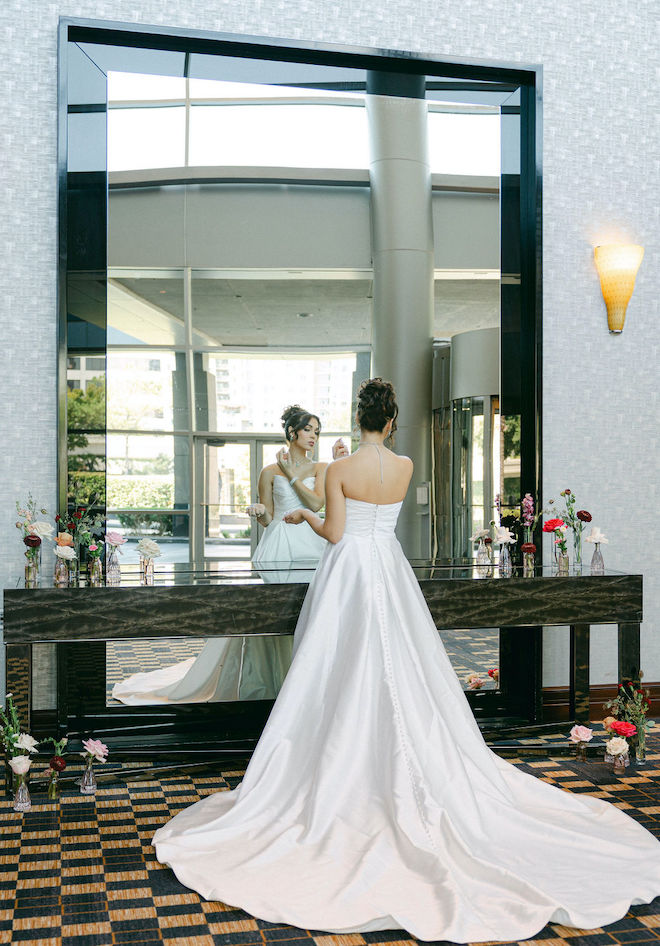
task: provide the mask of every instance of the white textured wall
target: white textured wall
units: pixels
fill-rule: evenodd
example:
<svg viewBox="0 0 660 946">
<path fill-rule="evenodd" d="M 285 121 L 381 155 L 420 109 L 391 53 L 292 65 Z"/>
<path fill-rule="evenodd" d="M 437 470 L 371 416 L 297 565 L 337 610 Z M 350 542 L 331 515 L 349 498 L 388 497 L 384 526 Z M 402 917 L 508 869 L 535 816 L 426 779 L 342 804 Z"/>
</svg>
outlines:
<svg viewBox="0 0 660 946">
<path fill-rule="evenodd" d="M 657 87 L 659 6 L 655 0 L 543 0 L 536 4 L 520 0 L 353 0 L 117 0 L 65 2 L 49 0 L 6 0 L 2 17 L 3 54 L 0 60 L 3 213 L 0 226 L 0 584 L 14 583 L 22 556 L 12 513 L 14 500 L 30 489 L 52 508 L 55 498 L 56 143 L 56 53 L 58 16 L 69 15 L 419 51 L 451 56 L 544 64 L 544 463 L 546 496 L 569 484 L 613 541 L 606 551 L 608 566 L 645 573 L 643 664 L 648 680 L 660 680 L 660 564 L 658 479 L 658 248 L 660 192 Z M 593 243 L 628 238 L 647 247 L 623 336 L 609 337 L 592 256 Z M 561 632 L 547 632 L 546 683 L 566 682 Z M 610 635 L 594 645 L 594 681 L 613 679 L 615 659 Z"/>
</svg>

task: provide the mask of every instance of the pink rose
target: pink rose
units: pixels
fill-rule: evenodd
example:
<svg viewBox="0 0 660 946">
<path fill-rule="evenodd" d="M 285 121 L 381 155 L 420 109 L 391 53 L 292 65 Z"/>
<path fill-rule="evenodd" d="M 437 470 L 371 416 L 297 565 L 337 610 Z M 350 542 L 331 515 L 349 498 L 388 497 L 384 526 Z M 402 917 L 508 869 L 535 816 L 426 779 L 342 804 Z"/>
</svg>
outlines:
<svg viewBox="0 0 660 946">
<path fill-rule="evenodd" d="M 106 532 L 105 539 L 107 544 L 117 547 L 124 544 L 127 540 L 123 535 L 118 532 L 114 531 Z"/>
<path fill-rule="evenodd" d="M 572 726 L 569 736 L 569 741 L 573 743 L 582 742 L 587 742 L 591 740 L 593 736 L 593 730 L 585 726 L 579 725 Z"/>
<path fill-rule="evenodd" d="M 83 747 L 87 753 L 101 763 L 105 762 L 109 751 L 107 746 L 99 740 L 89 739 L 82 742 Z"/>
</svg>

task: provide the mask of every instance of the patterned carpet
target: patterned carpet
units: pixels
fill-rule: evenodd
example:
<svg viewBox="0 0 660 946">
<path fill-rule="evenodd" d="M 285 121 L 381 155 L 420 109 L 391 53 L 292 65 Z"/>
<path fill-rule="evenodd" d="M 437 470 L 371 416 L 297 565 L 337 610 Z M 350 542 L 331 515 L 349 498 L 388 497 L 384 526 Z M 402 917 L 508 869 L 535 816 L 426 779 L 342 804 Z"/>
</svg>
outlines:
<svg viewBox="0 0 660 946">
<path fill-rule="evenodd" d="M 335 936 L 256 920 L 240 910 L 220 903 L 206 902 L 180 884 L 169 869 L 157 863 L 150 841 L 155 829 L 178 811 L 210 793 L 236 786 L 243 773 L 228 771 L 213 777 L 180 776 L 102 786 L 94 799 L 65 791 L 58 803 L 33 795 L 33 810 L 23 815 L 13 812 L 11 799 L 0 800 L 0 943 L 21 943 L 25 946 L 110 946 L 114 944 L 167 944 L 171 946 L 358 946 L 383 943 L 413 946 L 415 942 L 403 931 Z M 604 798 L 621 807 L 660 838 L 660 738 L 650 740 L 648 763 L 642 767 L 631 765 L 619 779 L 598 759 L 582 764 L 569 759 L 511 760 L 522 769 L 565 790 Z M 550 924 L 528 942 L 539 942 L 546 946 L 605 946 L 609 944 L 640 944 L 660 941 L 660 897 L 649 905 L 633 907 L 627 917 L 603 929 L 583 931 Z"/>
<path fill-rule="evenodd" d="M 106 642 L 107 679 L 106 690 L 108 704 L 117 702 L 112 699 L 112 691 L 114 684 L 137 672 L 150 672 L 196 656 L 202 648 L 204 641 L 200 639 L 143 639 Z M 487 681 L 486 688 L 491 690 L 494 686 L 487 676 L 488 669 L 499 666 L 499 630 L 494 628 L 463 630 L 444 630 L 441 636 L 454 670 L 464 685 L 467 675 L 472 672 L 477 672 Z"/>
</svg>

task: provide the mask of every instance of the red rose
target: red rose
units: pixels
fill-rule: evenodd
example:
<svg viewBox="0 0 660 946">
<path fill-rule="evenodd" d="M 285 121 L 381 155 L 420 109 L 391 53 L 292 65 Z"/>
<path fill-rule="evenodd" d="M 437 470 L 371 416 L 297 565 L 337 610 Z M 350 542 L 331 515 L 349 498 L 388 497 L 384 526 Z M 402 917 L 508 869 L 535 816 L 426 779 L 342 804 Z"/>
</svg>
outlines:
<svg viewBox="0 0 660 946">
<path fill-rule="evenodd" d="M 27 534 L 23 540 L 25 545 L 31 548 L 38 548 L 41 544 L 42 539 L 38 536 L 33 534 Z"/>
<path fill-rule="evenodd" d="M 559 518 L 554 518 L 546 521 L 543 526 L 543 531 L 546 533 L 552 533 L 558 528 L 564 525 L 563 519 Z"/>
<path fill-rule="evenodd" d="M 592 521 L 592 516 L 588 511 L 584 510 L 578 510 L 576 514 L 578 519 L 583 522 L 587 523 Z"/>
<path fill-rule="evenodd" d="M 65 759 L 59 755 L 55 755 L 50 759 L 49 764 L 50 768 L 57 772 L 61 772 L 65 769 L 67 764 Z"/>
<path fill-rule="evenodd" d="M 628 738 L 637 734 L 637 727 L 634 725 L 626 721 L 616 721 L 610 724 L 610 728 L 616 735 Z"/>
</svg>

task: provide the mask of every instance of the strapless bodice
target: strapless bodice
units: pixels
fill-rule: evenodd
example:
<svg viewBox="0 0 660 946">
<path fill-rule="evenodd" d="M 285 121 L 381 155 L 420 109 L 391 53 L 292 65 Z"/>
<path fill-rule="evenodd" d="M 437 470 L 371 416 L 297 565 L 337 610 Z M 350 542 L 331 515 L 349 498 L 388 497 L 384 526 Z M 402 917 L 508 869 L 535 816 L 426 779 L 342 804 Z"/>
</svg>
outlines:
<svg viewBox="0 0 660 946">
<path fill-rule="evenodd" d="M 346 497 L 346 511 L 345 534 L 365 538 L 380 537 L 378 538 L 393 537 L 402 502 L 381 505 L 353 499 Z"/>
<path fill-rule="evenodd" d="M 289 481 L 285 476 L 276 475 L 273 480 L 273 498 L 274 508 L 273 521 L 280 521 L 286 514 L 296 509 L 301 508 L 304 504 Z M 309 476 L 300 481 L 306 486 L 313 488 L 315 481 L 315 476 Z"/>
</svg>

